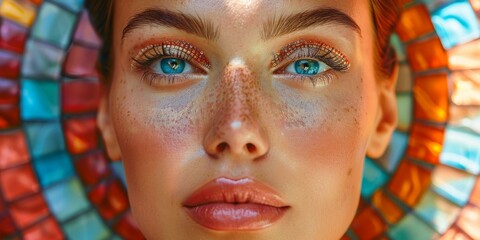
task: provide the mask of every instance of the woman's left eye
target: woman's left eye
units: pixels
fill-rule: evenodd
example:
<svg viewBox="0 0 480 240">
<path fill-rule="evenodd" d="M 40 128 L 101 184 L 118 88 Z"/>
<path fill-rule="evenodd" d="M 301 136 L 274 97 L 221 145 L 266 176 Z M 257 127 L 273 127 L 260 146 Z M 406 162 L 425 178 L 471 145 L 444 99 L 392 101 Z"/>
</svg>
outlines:
<svg viewBox="0 0 480 240">
<path fill-rule="evenodd" d="M 313 76 L 319 74 L 328 70 L 332 68 L 328 66 L 328 65 L 320 61 L 312 59 L 302 59 L 294 61 L 285 68 L 285 72 L 293 74 L 296 74 L 308 76 Z"/>
<path fill-rule="evenodd" d="M 192 73 L 192 66 L 185 60 L 178 58 L 163 58 L 161 59 L 156 61 L 152 63 L 150 67 L 151 67 L 154 72 L 155 73 L 160 74 L 171 75 L 175 74 Z"/>
</svg>

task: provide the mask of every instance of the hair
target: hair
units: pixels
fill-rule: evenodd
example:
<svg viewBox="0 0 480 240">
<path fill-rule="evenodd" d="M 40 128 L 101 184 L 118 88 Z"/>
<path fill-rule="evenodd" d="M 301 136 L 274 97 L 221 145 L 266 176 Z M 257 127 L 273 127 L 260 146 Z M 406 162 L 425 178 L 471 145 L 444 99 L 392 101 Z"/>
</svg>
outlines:
<svg viewBox="0 0 480 240">
<path fill-rule="evenodd" d="M 375 60 L 380 76 L 390 76 L 393 72 L 397 59 L 394 50 L 390 44 L 390 37 L 394 30 L 399 19 L 401 7 L 398 5 L 396 0 L 370 0 L 374 27 L 376 31 L 376 38 L 375 42 L 377 51 L 376 52 Z M 113 10 L 114 0 L 86 0 L 85 5 L 89 12 L 92 24 L 103 43 L 97 64 L 97 68 L 104 82 L 108 84 L 113 60 L 110 53 L 112 45 L 113 25 Z"/>
</svg>

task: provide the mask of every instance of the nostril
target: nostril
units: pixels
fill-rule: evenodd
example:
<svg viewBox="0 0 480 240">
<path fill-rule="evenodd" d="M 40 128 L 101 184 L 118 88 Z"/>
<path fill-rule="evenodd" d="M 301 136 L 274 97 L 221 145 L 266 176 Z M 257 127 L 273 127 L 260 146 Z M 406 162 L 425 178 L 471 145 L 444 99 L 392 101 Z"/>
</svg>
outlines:
<svg viewBox="0 0 480 240">
<path fill-rule="evenodd" d="M 227 143 L 225 142 L 223 142 L 217 145 L 217 152 L 223 152 L 227 147 Z"/>
<path fill-rule="evenodd" d="M 246 145 L 248 152 L 252 153 L 256 152 L 256 147 L 255 145 L 251 143 L 247 143 Z"/>
</svg>

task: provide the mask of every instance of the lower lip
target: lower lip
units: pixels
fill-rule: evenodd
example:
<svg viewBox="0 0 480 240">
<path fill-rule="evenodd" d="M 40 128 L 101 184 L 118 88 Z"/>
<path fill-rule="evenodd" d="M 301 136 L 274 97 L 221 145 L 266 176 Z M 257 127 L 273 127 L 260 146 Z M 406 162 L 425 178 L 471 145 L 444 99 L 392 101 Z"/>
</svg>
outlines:
<svg viewBox="0 0 480 240">
<path fill-rule="evenodd" d="M 264 229 L 270 226 L 281 218 L 286 212 L 287 208 L 277 207 L 251 203 L 238 204 L 222 203 L 213 203 L 204 205 L 186 208 L 187 212 L 192 219 L 199 224 L 205 227 L 213 230 L 228 231 L 243 230 L 243 231 Z"/>
</svg>

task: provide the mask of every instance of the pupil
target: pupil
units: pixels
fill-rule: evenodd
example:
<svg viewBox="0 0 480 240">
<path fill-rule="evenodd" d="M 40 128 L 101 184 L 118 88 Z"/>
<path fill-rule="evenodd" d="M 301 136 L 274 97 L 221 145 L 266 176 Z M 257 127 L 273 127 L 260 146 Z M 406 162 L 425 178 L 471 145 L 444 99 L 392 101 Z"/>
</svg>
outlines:
<svg viewBox="0 0 480 240">
<path fill-rule="evenodd" d="M 318 62 L 318 61 L 307 59 L 303 59 L 305 60 L 299 60 L 295 62 L 295 69 L 297 74 L 310 75 L 315 75 L 319 73 L 319 70 L 320 66 Z"/>
<path fill-rule="evenodd" d="M 166 74 L 178 74 L 183 72 L 186 64 L 184 60 L 175 58 L 167 58 L 161 60 L 160 64 L 162 71 Z"/>
</svg>

